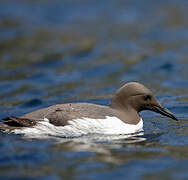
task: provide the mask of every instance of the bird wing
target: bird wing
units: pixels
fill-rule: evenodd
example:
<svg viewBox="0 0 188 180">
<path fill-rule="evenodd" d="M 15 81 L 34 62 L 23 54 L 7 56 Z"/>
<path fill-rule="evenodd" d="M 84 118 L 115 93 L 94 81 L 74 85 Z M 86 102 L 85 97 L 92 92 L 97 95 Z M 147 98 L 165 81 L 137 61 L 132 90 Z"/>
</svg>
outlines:
<svg viewBox="0 0 188 180">
<path fill-rule="evenodd" d="M 10 116 L 3 119 L 3 122 L 0 123 L 0 129 L 5 129 L 8 127 L 7 126 L 11 128 L 28 127 L 32 127 L 37 124 L 38 121 L 43 121 L 45 118 L 49 120 L 49 122 L 56 126 L 63 126 L 68 125 L 70 120 L 82 118 L 87 117 L 87 118 L 96 119 L 105 119 L 106 115 L 112 115 L 114 114 L 110 114 L 109 107 L 107 106 L 103 106 L 94 104 L 86 103 L 75 103 L 69 104 L 71 103 L 67 104 L 61 104 L 55 105 L 45 108 L 40 109 L 30 113 L 28 113 L 20 117 Z"/>
</svg>

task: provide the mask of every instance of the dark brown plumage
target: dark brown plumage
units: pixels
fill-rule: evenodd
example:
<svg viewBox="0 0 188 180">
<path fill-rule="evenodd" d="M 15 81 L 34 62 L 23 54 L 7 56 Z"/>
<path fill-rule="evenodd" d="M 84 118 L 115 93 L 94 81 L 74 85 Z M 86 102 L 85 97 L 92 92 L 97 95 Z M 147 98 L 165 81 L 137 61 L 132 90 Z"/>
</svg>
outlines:
<svg viewBox="0 0 188 180">
<path fill-rule="evenodd" d="M 42 121 L 46 118 L 53 124 L 56 126 L 64 126 L 68 124 L 70 120 L 74 119 L 83 118 L 99 119 L 104 120 L 106 116 L 114 116 L 118 118 L 124 122 L 130 124 L 137 124 L 140 120 L 139 112 L 143 110 L 149 110 L 154 111 L 169 117 L 177 121 L 177 119 L 171 112 L 163 108 L 162 106 L 153 95 L 150 90 L 143 86 L 141 83 L 131 82 L 126 84 L 118 90 L 113 97 L 111 102 L 109 106 L 105 106 L 88 103 L 79 103 L 59 104 L 55 105 L 32 112 L 19 117 L 9 116 L 11 117 L 4 118 L 2 123 L 0 123 L 0 129 L 5 130 L 11 130 L 16 128 L 25 127 L 31 127 L 36 125 L 37 121 Z"/>
</svg>

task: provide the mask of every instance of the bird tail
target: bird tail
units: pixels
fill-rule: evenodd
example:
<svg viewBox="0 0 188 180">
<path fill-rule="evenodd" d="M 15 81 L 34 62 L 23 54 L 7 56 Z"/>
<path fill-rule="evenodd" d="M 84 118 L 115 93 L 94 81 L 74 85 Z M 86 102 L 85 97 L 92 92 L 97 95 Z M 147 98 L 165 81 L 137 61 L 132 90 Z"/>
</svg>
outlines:
<svg viewBox="0 0 188 180">
<path fill-rule="evenodd" d="M 36 125 L 36 121 L 32 119 L 20 117 L 12 116 L 11 116 L 1 119 L 4 121 L 0 122 L 0 129 L 1 131 L 10 132 L 15 129 L 19 129 L 23 127 L 34 127 L 32 126 Z"/>
</svg>

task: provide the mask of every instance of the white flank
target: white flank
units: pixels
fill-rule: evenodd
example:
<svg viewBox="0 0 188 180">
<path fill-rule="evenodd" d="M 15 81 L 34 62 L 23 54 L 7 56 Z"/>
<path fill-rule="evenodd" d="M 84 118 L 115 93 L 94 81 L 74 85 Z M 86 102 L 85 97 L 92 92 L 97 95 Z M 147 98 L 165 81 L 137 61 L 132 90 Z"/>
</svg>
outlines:
<svg viewBox="0 0 188 180">
<path fill-rule="evenodd" d="M 38 122 L 33 128 L 26 127 L 14 130 L 11 132 L 18 134 L 23 134 L 26 136 L 37 137 L 45 135 L 53 136 L 66 137 L 77 137 L 82 135 L 91 134 L 107 134 L 112 135 L 125 134 L 129 134 L 141 131 L 143 131 L 143 123 L 142 118 L 138 124 L 134 125 L 127 124 L 122 121 L 116 117 L 112 117 L 106 116 L 106 119 L 92 119 L 88 118 L 76 119 L 69 121 L 69 125 L 63 126 L 55 126 L 49 122 L 49 120 L 45 118 L 44 121 L 42 121 Z"/>
</svg>

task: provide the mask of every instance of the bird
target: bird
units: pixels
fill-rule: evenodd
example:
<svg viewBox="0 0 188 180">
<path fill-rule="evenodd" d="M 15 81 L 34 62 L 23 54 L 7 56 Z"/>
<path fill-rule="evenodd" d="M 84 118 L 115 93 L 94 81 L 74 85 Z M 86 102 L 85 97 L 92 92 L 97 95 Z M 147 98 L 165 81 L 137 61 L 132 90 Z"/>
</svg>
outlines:
<svg viewBox="0 0 188 180">
<path fill-rule="evenodd" d="M 142 111 L 147 110 L 153 111 L 160 114 L 168 117 L 174 120 L 178 121 L 177 117 L 171 112 L 167 109 L 162 106 L 151 91 L 142 84 L 138 82 L 128 82 L 118 89 L 112 97 L 111 101 L 109 105 L 98 105 L 98 104 L 79 102 L 81 103 L 72 103 L 58 104 L 54 105 L 31 112 L 19 117 L 15 116 L 9 116 L 2 119 L 2 122 L 0 122 L 0 130 L 8 133 L 37 135 L 47 135 L 69 137 L 75 137 L 84 135 L 89 134 L 105 134 L 109 135 L 116 134 L 130 134 L 139 132 L 143 131 L 143 120 L 139 113 Z"/>
</svg>

